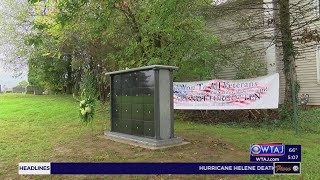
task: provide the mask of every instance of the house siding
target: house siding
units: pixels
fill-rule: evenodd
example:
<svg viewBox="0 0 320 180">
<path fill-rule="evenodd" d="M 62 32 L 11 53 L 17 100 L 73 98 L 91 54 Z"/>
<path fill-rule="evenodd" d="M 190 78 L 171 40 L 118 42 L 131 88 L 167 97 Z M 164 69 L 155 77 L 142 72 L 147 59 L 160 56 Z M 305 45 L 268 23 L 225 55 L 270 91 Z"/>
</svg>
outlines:
<svg viewBox="0 0 320 180">
<path fill-rule="evenodd" d="M 284 101 L 285 95 L 285 78 L 283 70 L 284 69 L 284 65 L 282 60 L 283 58 L 282 54 L 282 50 L 281 48 L 277 48 L 277 52 L 276 50 L 277 56 L 277 71 L 279 74 L 279 101 L 281 105 Z"/>
<path fill-rule="evenodd" d="M 252 54 L 257 58 L 259 62 L 265 63 L 265 56 L 264 41 L 261 39 L 264 34 L 263 29 L 255 31 L 251 31 L 246 29 L 239 30 L 239 23 L 235 20 L 245 16 L 245 15 L 255 17 L 251 20 L 253 24 L 254 23 L 259 23 L 263 22 L 263 14 L 255 9 L 252 10 L 246 10 L 237 12 L 233 14 L 230 14 L 221 18 L 209 20 L 207 24 L 208 30 L 218 36 L 220 40 L 222 45 L 233 44 L 231 43 L 236 42 L 239 46 L 239 51 L 233 52 L 232 53 L 230 61 L 221 69 L 217 75 L 217 78 L 224 79 L 236 79 L 238 70 L 237 65 L 238 67 L 240 62 L 241 64 L 243 53 L 241 52 L 241 48 L 245 48 L 245 46 L 249 46 Z M 252 36 L 252 33 L 258 34 L 255 39 L 247 39 Z M 263 6 L 261 4 L 257 6 Z"/>
<path fill-rule="evenodd" d="M 309 94 L 310 97 L 308 105 L 320 105 L 320 85 L 317 81 L 317 42 L 302 43 L 296 42 L 295 45 L 298 50 L 298 54 L 296 58 L 296 68 L 297 78 L 300 84 L 300 88 L 299 97 L 303 94 Z M 302 7 L 306 14 L 302 17 L 298 18 L 299 24 L 298 24 L 292 28 L 294 29 L 300 24 L 302 24 L 315 18 L 318 16 L 315 10 L 316 5 L 314 0 L 307 0 L 303 2 Z M 320 29 L 320 21 L 315 21 L 317 22 L 312 23 L 307 26 L 311 30 Z M 297 3 L 299 0 L 291 0 L 290 3 Z M 293 34 L 299 34 L 299 32 L 293 30 Z M 301 29 L 300 32 L 301 34 Z"/>
<path fill-rule="evenodd" d="M 317 81 L 317 55 L 316 49 L 317 45 L 315 44 L 308 48 L 301 48 L 303 50 L 297 57 L 296 62 L 297 70 L 296 68 L 297 76 L 298 80 L 300 84 L 300 89 L 299 96 L 301 96 L 301 94 L 309 94 L 310 97 L 308 105 L 320 105 L 320 85 Z"/>
<path fill-rule="evenodd" d="M 320 85 L 317 81 L 317 45 L 320 45 L 314 42 L 303 44 L 295 41 L 295 45 L 299 52 L 296 58 L 296 71 L 298 80 L 300 84 L 299 98 L 303 94 L 309 94 L 310 97 L 308 105 L 320 105 Z M 246 31 L 234 32 L 229 32 L 225 29 L 231 29 L 238 25 L 233 21 L 229 21 L 234 17 L 244 15 L 240 11 L 239 13 L 230 15 L 226 18 L 222 18 L 217 20 L 211 21 L 208 26 L 210 30 L 221 38 L 222 44 L 246 38 L 250 36 L 250 32 Z M 280 103 L 283 103 L 285 96 L 285 77 L 283 71 L 284 67 L 282 59 L 282 49 L 279 47 L 280 43 L 279 40 L 276 44 L 276 62 L 274 66 L 280 77 Z M 295 18 L 299 23 L 292 27 L 293 34 L 300 34 L 295 29 L 300 25 L 314 17 L 317 13 L 314 11 L 310 11 L 315 5 L 313 0 L 308 0 L 304 1 L 298 0 L 291 0 L 290 2 L 292 5 L 298 2 L 303 2 L 302 8 L 308 9 L 309 11 L 302 17 Z M 249 44 L 253 49 L 256 56 L 261 62 L 265 62 L 268 67 L 268 57 L 263 49 L 267 40 L 257 40 L 244 41 L 243 44 Z M 228 79 L 235 79 L 236 77 L 237 69 L 230 65 L 219 72 L 219 78 Z M 261 23 L 265 23 L 265 15 L 263 11 L 255 10 L 246 11 L 246 14 L 257 14 L 254 20 Z M 312 30 L 315 29 L 320 29 L 320 22 L 315 22 L 307 26 Z M 240 57 L 240 54 L 234 54 L 234 58 Z M 276 17 L 278 12 L 274 11 L 275 17 Z M 273 20 L 278 21 L 280 20 L 276 18 Z M 275 33 L 280 33 L 277 29 Z M 260 30 L 255 30 L 253 31 L 257 32 Z M 240 59 L 236 61 L 241 61 L 241 57 Z"/>
</svg>

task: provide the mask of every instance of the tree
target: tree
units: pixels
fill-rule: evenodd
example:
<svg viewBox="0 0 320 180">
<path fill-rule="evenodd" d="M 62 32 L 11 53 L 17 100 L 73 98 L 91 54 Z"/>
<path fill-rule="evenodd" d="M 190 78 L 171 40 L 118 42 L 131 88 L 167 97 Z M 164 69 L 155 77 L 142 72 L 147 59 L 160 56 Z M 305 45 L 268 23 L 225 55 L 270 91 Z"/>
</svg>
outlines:
<svg viewBox="0 0 320 180">
<path fill-rule="evenodd" d="M 31 32 L 31 28 L 32 18 L 30 10 L 30 4 L 25 0 L 14 0 L 8 1 L 4 0 L 0 0 L 0 21 L 1 25 L 0 32 L 0 55 L 0 59 L 3 63 L 5 68 L 13 71 L 15 76 L 19 76 L 26 70 L 28 57 L 32 49 L 31 47 L 25 44 L 25 37 Z"/>
<path fill-rule="evenodd" d="M 215 49 L 218 42 L 216 37 L 206 31 L 204 18 L 200 10 L 204 7 L 211 5 L 209 1 L 191 1 L 187 2 L 175 0 L 171 1 L 123 0 L 105 1 L 83 0 L 75 1 L 31 1 L 35 13 L 33 27 L 34 31 L 28 37 L 28 44 L 34 47 L 29 59 L 29 82 L 37 83 L 50 88 L 61 86 L 78 91 L 86 72 L 95 77 L 96 88 L 101 90 L 101 97 L 107 83 L 104 73 L 129 67 L 135 67 L 154 64 L 178 65 L 181 69 L 176 75 L 177 79 L 185 79 L 185 72 L 188 72 L 188 78 L 193 79 L 209 78 L 213 76 L 212 70 L 216 62 L 220 60 L 219 54 Z"/>
<path fill-rule="evenodd" d="M 29 84 L 27 81 L 23 80 L 19 82 L 17 86 L 24 87 L 28 86 Z"/>
<path fill-rule="evenodd" d="M 297 77 L 296 73 L 293 73 L 292 77 L 290 73 L 290 68 L 292 68 L 292 71 L 295 72 L 296 66 L 295 65 L 295 52 L 290 23 L 291 23 L 290 18 L 291 12 L 290 14 L 290 9 L 289 0 L 280 0 L 278 1 L 279 5 L 279 17 L 280 21 L 279 26 L 281 34 L 281 41 L 283 53 L 284 70 L 286 84 L 285 89 L 285 102 L 287 106 L 288 109 L 291 110 L 292 106 L 296 106 L 296 104 L 292 104 L 292 96 L 296 97 L 297 99 L 296 94 L 293 95 L 292 88 L 292 82 L 297 82 Z"/>
</svg>

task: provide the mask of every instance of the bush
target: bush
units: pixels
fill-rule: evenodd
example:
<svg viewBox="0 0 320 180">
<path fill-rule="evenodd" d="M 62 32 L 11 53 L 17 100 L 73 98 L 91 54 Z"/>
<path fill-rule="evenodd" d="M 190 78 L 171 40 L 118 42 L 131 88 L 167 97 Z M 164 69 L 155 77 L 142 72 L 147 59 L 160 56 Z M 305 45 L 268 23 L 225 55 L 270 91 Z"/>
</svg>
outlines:
<svg viewBox="0 0 320 180">
<path fill-rule="evenodd" d="M 95 101 L 94 99 L 89 97 L 90 98 L 88 98 L 84 100 L 80 101 L 80 112 L 79 110 L 81 120 L 86 123 L 92 122 L 90 121 L 93 120 L 94 115 L 95 111 Z"/>
<path fill-rule="evenodd" d="M 252 123 L 275 120 L 279 119 L 279 114 L 278 110 L 262 110 L 252 109 L 250 110 L 196 110 L 176 110 L 175 113 L 183 119 L 189 121 L 204 123 L 214 124 L 223 123 Z"/>
<path fill-rule="evenodd" d="M 83 122 L 88 123 L 92 122 L 94 116 L 95 110 L 95 106 L 96 102 L 97 94 L 96 80 L 94 75 L 92 74 L 94 73 L 86 72 L 84 75 L 80 85 L 81 92 L 81 100 L 77 100 L 80 102 L 80 108 L 79 110 L 80 118 Z"/>
</svg>

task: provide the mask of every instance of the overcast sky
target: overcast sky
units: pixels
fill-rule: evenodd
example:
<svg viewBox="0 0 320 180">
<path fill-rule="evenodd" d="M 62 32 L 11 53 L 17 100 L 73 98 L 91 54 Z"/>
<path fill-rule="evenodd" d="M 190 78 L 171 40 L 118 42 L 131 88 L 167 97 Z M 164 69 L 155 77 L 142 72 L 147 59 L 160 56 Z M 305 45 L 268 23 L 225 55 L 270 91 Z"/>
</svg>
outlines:
<svg viewBox="0 0 320 180">
<path fill-rule="evenodd" d="M 5 71 L 4 67 L 3 69 L 3 65 L 0 61 L 0 84 L 2 88 L 2 92 L 4 89 L 4 85 L 7 88 L 11 88 L 15 86 L 22 80 L 27 80 L 27 72 L 24 73 L 21 77 L 17 78 L 13 78 L 12 75 L 13 77 L 13 72 L 8 71 L 10 72 Z"/>
<path fill-rule="evenodd" d="M 3 62 L 0 61 L 0 83 L 2 91 L 4 90 L 4 85 L 7 88 L 11 88 L 15 86 L 22 80 L 27 80 L 27 72 L 24 72 L 22 76 L 17 78 L 13 78 L 13 72 L 9 71 L 7 71 L 4 69 Z M 3 3 L 4 4 L 6 0 L 0 0 L 0 11 L 3 11 L 4 9 Z M 0 49 L 0 59 L 4 58 L 5 60 L 5 56 L 1 52 L 3 49 L 2 50 Z M 21 0 L 22 2 L 26 0 Z M 0 23 L 0 27 L 1 29 L 1 25 Z M 11 52 L 6 52 L 9 53 Z M 1 38 L 0 40 L 1 42 Z"/>
</svg>

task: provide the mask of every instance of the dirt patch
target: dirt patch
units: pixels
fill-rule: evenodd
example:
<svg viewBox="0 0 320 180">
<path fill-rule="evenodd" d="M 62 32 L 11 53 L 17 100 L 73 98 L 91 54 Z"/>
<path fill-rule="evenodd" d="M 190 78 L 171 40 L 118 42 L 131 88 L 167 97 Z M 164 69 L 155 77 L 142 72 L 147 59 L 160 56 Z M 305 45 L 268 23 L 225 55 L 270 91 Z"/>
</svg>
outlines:
<svg viewBox="0 0 320 180">
<path fill-rule="evenodd" d="M 116 142 L 121 143 L 127 144 L 136 147 L 140 147 L 146 149 L 154 150 L 158 150 L 170 148 L 174 148 L 175 147 L 185 145 L 190 143 L 185 141 L 184 141 L 180 143 L 176 144 L 172 144 L 160 146 L 153 146 L 141 143 L 135 142 L 134 142 L 131 140 L 120 138 L 112 137 L 103 135 L 98 137 L 102 138 Z"/>
<path fill-rule="evenodd" d="M 63 146 L 62 146 L 55 148 L 54 151 L 55 152 L 58 154 L 64 154 L 69 153 L 73 150 L 67 148 Z"/>
<path fill-rule="evenodd" d="M 179 134 L 179 136 L 191 143 L 186 145 L 157 150 L 152 150 L 116 142 L 95 136 L 89 135 L 82 136 L 80 141 L 75 141 L 63 144 L 55 148 L 56 153 L 51 157 L 50 161 L 61 162 L 118 162 L 242 162 L 248 161 L 247 153 L 236 148 L 233 144 L 229 144 L 218 138 L 197 132 L 198 133 L 191 133 Z M 205 175 L 201 176 L 195 175 L 152 175 L 148 176 L 134 175 L 122 175 L 124 176 L 107 175 L 108 179 L 178 179 L 197 179 L 201 178 L 208 179 L 242 179 L 242 176 L 222 176 L 218 175 L 213 176 Z M 84 179 L 101 179 L 106 177 L 104 176 L 76 176 L 77 178 Z M 63 176 L 64 178 L 69 179 L 69 176 Z M 58 180 L 61 176 L 55 176 Z M 70 176 L 70 180 L 74 178 L 74 176 Z"/>
<path fill-rule="evenodd" d="M 189 133 L 187 134 L 180 134 L 180 137 L 191 143 L 186 145 L 157 150 L 151 150 L 116 142 L 95 136 L 88 135 L 81 137 L 81 140 L 67 143 L 53 149 L 57 153 L 52 156 L 53 160 L 74 161 L 72 160 L 83 161 L 114 161 L 119 162 L 126 161 L 133 162 L 137 161 L 158 162 L 171 162 L 175 161 L 180 162 L 229 162 L 247 160 L 246 153 L 243 153 L 233 145 L 225 142 L 221 139 L 199 133 Z"/>
</svg>

